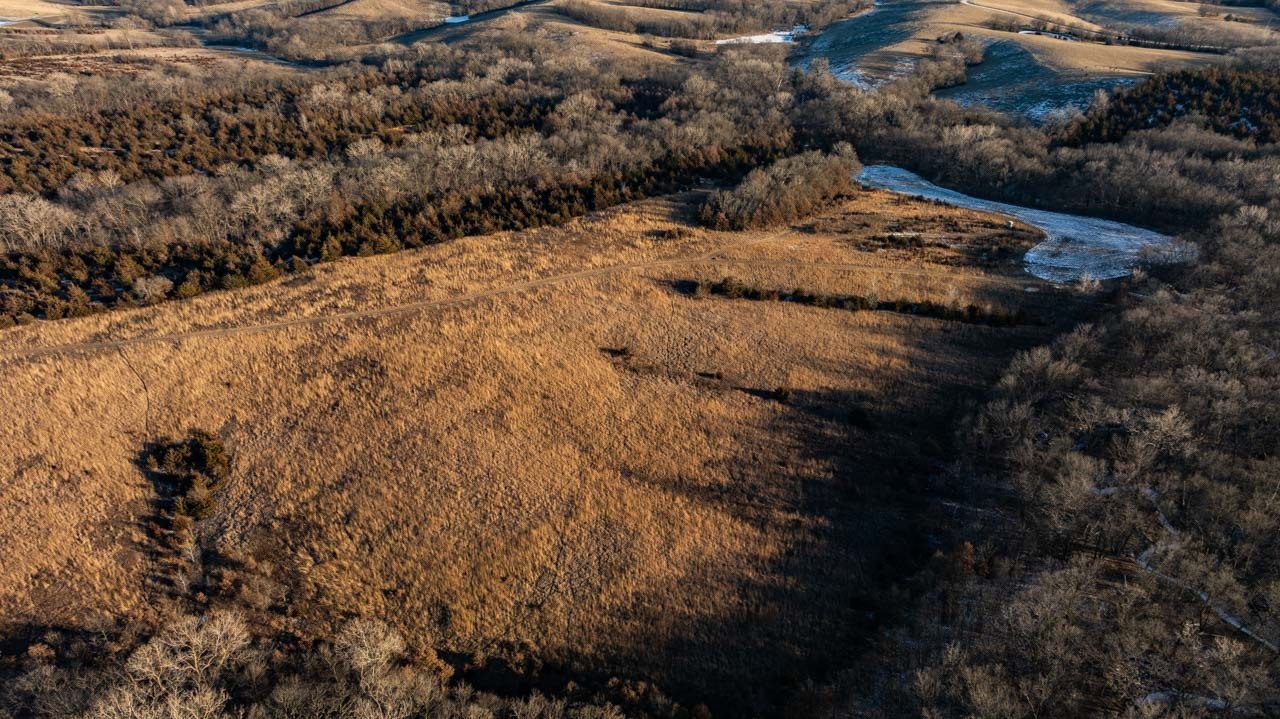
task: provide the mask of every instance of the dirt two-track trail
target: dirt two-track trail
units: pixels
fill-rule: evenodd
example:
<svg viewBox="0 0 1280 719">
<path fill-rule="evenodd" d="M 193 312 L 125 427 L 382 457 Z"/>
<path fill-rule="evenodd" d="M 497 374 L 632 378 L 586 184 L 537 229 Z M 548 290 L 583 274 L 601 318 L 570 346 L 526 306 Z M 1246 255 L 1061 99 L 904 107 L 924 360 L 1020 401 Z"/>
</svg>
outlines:
<svg viewBox="0 0 1280 719">
<path fill-rule="evenodd" d="M 886 268 L 882 265 L 855 263 L 821 263 L 752 258 L 731 258 L 723 256 L 726 251 L 772 242 L 786 236 L 790 231 L 783 230 L 761 238 L 695 255 L 663 258 L 604 266 L 507 284 L 492 288 L 448 297 L 389 306 L 253 324 L 207 328 L 175 333 L 148 335 L 126 338 L 25 348 L 21 347 L 0 348 L 0 360 L 38 358 L 67 354 L 116 350 L 141 345 L 197 339 L 207 339 L 276 331 L 328 323 L 381 318 L 449 307 L 568 282 L 593 279 L 619 273 L 657 269 L 675 266 L 708 263 L 730 266 L 764 266 L 846 270 L 870 269 L 887 274 L 917 276 L 937 276 L 938 269 L 922 270 Z M 1022 278 L 992 276 L 989 280 L 1006 284 L 1034 285 L 1047 284 L 1029 276 Z"/>
</svg>

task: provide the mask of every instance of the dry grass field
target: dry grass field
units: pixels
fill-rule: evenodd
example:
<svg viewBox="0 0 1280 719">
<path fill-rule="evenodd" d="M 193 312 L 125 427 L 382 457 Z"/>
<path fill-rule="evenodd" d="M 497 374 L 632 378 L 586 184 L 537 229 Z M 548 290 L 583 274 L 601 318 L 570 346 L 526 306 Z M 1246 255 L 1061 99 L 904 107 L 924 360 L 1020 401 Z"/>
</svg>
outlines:
<svg viewBox="0 0 1280 719">
<path fill-rule="evenodd" d="M 77 5 L 30 0 L 0 0 L 0 24 L 0 89 L 25 91 L 38 88 L 57 98 L 69 94 L 76 83 L 123 75 L 132 76 L 175 77 L 191 76 L 204 72 L 223 75 L 242 73 L 258 77 L 277 74 L 291 67 L 272 57 L 238 48 L 203 46 L 199 37 L 182 28 L 157 28 L 137 18 L 132 18 L 119 6 Z M 243 8 L 240 3 L 187 7 L 190 19 Z M 263 0 L 251 0 L 261 6 Z"/>
<path fill-rule="evenodd" d="M 594 27 L 574 20 L 558 11 L 555 0 L 550 0 L 466 23 L 447 25 L 406 33 L 394 39 L 403 44 L 425 42 L 453 43 L 464 39 L 477 38 L 483 40 L 486 33 L 514 30 L 523 33 L 536 34 L 561 46 L 569 53 L 590 59 L 607 58 L 628 59 L 641 62 L 669 64 L 678 60 L 678 55 L 668 52 L 673 39 Z M 699 40 L 698 44 L 709 51 L 714 43 Z M 677 11 L 654 10 L 659 13 L 673 13 Z"/>
<path fill-rule="evenodd" d="M 478 658 L 523 656 L 653 680 L 676 696 L 710 697 L 726 710 L 768 704 L 762 686 L 776 689 L 852 655 L 911 562 L 929 553 L 927 528 L 909 526 L 915 491 L 940 466 L 954 413 L 994 379 L 1015 351 L 1048 338 L 1079 306 L 1074 293 L 1022 275 L 1016 259 L 1036 235 L 989 216 L 867 191 L 818 216 L 777 231 L 720 234 L 691 225 L 697 193 L 640 202 L 552 228 L 469 238 L 419 251 L 336 262 L 263 286 L 126 312 L 27 326 L 0 334 L 0 522 L 0 632 L 36 626 L 95 627 L 122 620 L 154 621 L 189 602 L 244 602 L 299 637 L 321 636 L 353 614 L 381 618 L 404 632 L 413 645 Z M 156 492 L 139 460 L 146 445 L 194 428 L 216 432 L 233 452 L 231 476 L 197 533 L 206 562 L 234 566 L 220 595 L 187 594 L 164 581 L 146 530 Z M 687 282 L 727 277 L 758 286 L 1026 311 L 1044 324 L 998 328 L 882 311 L 858 311 L 686 294 Z M 287 617 L 269 610 L 287 595 Z"/>
<path fill-rule="evenodd" d="M 449 3 L 432 0 L 351 0 L 317 12 L 308 17 L 360 20 L 383 20 L 395 18 L 424 19 L 448 17 L 451 13 Z"/>
<path fill-rule="evenodd" d="M 64 93 L 78 82 L 98 78 L 126 75 L 132 77 L 149 76 L 159 78 L 165 74 L 214 75 L 232 73 L 253 73 L 255 77 L 262 78 L 294 74 L 303 70 L 261 55 L 239 49 L 204 47 L 145 47 L 132 50 L 110 50 L 89 54 L 57 54 L 0 60 L 0 88 L 10 88 L 20 85 L 33 85 Z"/>
<path fill-rule="evenodd" d="M 111 5 L 99 5 L 91 3 L 76 4 L 51 0 L 0 0 L 0 18 L 11 20 L 34 18 L 49 22 L 73 22 L 84 21 L 99 16 L 119 13 L 119 8 Z"/>
<path fill-rule="evenodd" d="M 859 65 L 878 74 L 891 74 L 906 61 L 916 61 L 927 56 L 939 37 L 957 32 L 989 42 L 1012 42 L 1030 52 L 1039 63 L 1055 72 L 1087 77 L 1146 76 L 1164 68 L 1202 65 L 1217 61 L 1217 56 L 1202 53 L 1121 45 L 1107 45 L 1091 42 L 1069 42 L 1046 36 L 1028 35 L 991 29 L 989 25 L 994 21 L 1031 22 L 1033 18 L 1044 18 L 1067 25 L 1101 31 L 1103 27 L 1083 17 L 1071 4 L 1052 0 L 973 0 L 973 4 L 959 3 L 923 4 L 920 14 L 914 17 L 910 36 L 866 55 Z M 1190 6 L 1189 17 L 1181 7 L 1169 16 L 1199 23 L 1226 24 L 1223 19 L 1195 17 L 1195 6 L 1185 3 L 1170 2 L 1171 6 Z M 1111 3 L 1119 8 L 1130 8 L 1128 1 Z M 1151 8 L 1152 14 L 1163 14 L 1166 8 Z"/>
<path fill-rule="evenodd" d="M 716 38 L 673 37 L 659 31 L 647 29 L 680 22 L 693 18 L 702 18 L 702 14 L 695 11 L 646 6 L 621 0 L 539 0 L 515 8 L 507 12 L 486 13 L 472 22 L 407 33 L 398 39 L 403 42 L 416 42 L 424 40 L 450 42 L 469 37 L 495 26 L 513 27 L 526 32 L 537 32 L 589 57 L 622 57 L 643 61 L 673 61 L 681 55 L 670 52 L 674 43 L 709 54 L 716 50 Z M 573 18 L 565 12 L 565 6 L 571 4 L 593 9 L 623 13 L 640 27 L 635 32 L 596 26 Z M 761 20 L 754 29 L 742 31 L 746 34 L 790 29 L 783 24 Z M 802 9 L 812 7 L 814 0 L 789 0 L 779 6 Z M 720 39 L 739 37 L 743 33 L 723 32 L 716 35 Z"/>
</svg>

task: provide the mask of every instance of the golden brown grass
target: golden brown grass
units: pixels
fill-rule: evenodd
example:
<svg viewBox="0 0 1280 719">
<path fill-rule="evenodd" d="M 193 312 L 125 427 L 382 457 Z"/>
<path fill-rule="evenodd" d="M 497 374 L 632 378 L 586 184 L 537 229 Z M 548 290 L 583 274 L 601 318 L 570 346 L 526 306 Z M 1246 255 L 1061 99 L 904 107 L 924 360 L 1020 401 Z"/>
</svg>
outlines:
<svg viewBox="0 0 1280 719">
<path fill-rule="evenodd" d="M 234 73 L 253 73 L 255 77 L 263 79 L 302 72 L 304 68 L 272 62 L 261 57 L 225 49 L 197 47 L 144 47 L 131 50 L 106 50 L 89 54 L 56 54 L 0 60 L 0 87 L 34 84 L 58 85 L 64 88 L 87 77 L 104 77 L 120 75 L 161 77 L 175 68 L 182 68 L 189 73 L 206 73 L 212 75 Z"/>
<path fill-rule="evenodd" d="M 572 49 L 575 56 L 592 60 L 606 57 L 649 63 L 669 64 L 678 61 L 680 57 L 667 51 L 673 39 L 657 37 L 643 37 L 639 34 L 603 29 L 580 23 L 560 13 L 552 2 L 523 7 L 501 16 L 481 21 L 445 26 L 428 31 L 422 39 L 440 42 L 452 42 L 467 38 L 479 37 L 482 41 L 486 33 L 513 31 L 534 34 Z"/>
<path fill-rule="evenodd" d="M 987 25 L 992 21 L 1032 22 L 1031 18 L 1048 18 L 1067 25 L 1095 29 L 1099 26 L 1074 14 L 1069 4 L 1055 0 L 973 0 L 978 6 L 955 3 L 943 3 L 926 6 L 914 17 L 912 37 L 866 55 L 859 64 L 876 72 L 890 73 L 903 59 L 919 59 L 927 56 L 939 37 L 958 32 L 990 42 L 1001 41 L 1015 42 L 1033 54 L 1039 62 L 1058 71 L 1088 77 L 1099 75 L 1148 75 L 1165 68 L 1203 65 L 1220 60 L 1220 56 L 1185 51 L 1102 44 L 1093 42 L 1069 42 L 1047 37 L 992 30 Z M 1170 7 L 1188 5 L 1192 14 L 1198 6 L 1168 1 Z M 1216 23 L 1222 20 L 1196 18 L 1197 22 Z M 1167 8 L 1151 6 L 1153 12 L 1166 12 Z"/>
<path fill-rule="evenodd" d="M 309 17 L 366 20 L 385 20 L 395 18 L 420 19 L 425 20 L 442 18 L 451 15 L 449 3 L 432 0 L 353 0 L 347 3 L 318 12 Z"/>
<path fill-rule="evenodd" d="M 1014 351 L 1044 337 L 1050 328 L 995 329 L 900 315 L 685 296 L 671 289 L 672 281 L 733 276 L 757 285 L 1030 308 L 1049 317 L 1069 296 L 1019 274 L 1016 265 L 985 272 L 963 265 L 956 250 L 858 249 L 858 243 L 896 228 L 978 247 L 1005 236 L 1002 223 L 976 214 L 867 192 L 797 229 L 720 234 L 687 226 L 693 194 L 638 203 L 553 228 L 470 238 L 416 252 L 338 262 L 264 286 L 128 312 L 24 327 L 0 336 L 0 547 L 0 630 L 30 623 L 81 626 L 102 617 L 156 617 L 168 610 L 165 596 L 151 588 L 143 529 L 152 490 L 137 462 L 143 443 L 198 427 L 218 431 L 235 451 L 232 475 L 213 516 L 201 524 L 204 543 L 289 587 L 290 617 L 280 626 L 303 636 L 321 635 L 350 613 L 379 617 L 401 629 L 416 645 L 499 655 L 508 642 L 528 643 L 543 657 L 641 677 L 733 706 L 846 654 L 889 570 L 908 553 L 885 539 L 900 536 L 906 511 L 895 492 L 929 472 L 954 405 L 992 379 Z M 770 396 L 778 387 L 791 391 L 785 403 Z"/>
<path fill-rule="evenodd" d="M 118 11 L 116 7 L 87 3 L 82 5 L 59 2 L 55 0 L 0 0 L 0 17 L 14 19 L 35 17 L 49 21 L 61 21 L 71 19 L 81 19 L 85 16 L 97 13 L 110 13 Z"/>
</svg>

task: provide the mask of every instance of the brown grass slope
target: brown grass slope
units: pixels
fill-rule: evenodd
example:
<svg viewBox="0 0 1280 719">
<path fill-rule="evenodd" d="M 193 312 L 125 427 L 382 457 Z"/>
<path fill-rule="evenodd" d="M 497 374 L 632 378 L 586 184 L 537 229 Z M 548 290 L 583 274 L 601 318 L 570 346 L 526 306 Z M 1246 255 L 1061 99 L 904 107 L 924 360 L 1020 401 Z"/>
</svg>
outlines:
<svg viewBox="0 0 1280 719">
<path fill-rule="evenodd" d="M 1014 351 L 1044 339 L 1052 326 L 993 328 L 898 314 L 689 296 L 673 289 L 683 282 L 732 276 L 749 285 L 1024 310 L 1053 324 L 1072 304 L 1069 293 L 1047 287 L 1029 294 L 1015 259 L 975 267 L 999 246 L 1021 250 L 1034 235 L 974 213 L 867 193 L 789 229 L 719 234 L 688 225 L 698 194 L 647 201 L 539 231 L 470 238 L 422 251 L 333 263 L 273 284 L 125 313 L 23 327 L 0 336 L 0 522 L 0 631 L 34 626 L 98 626 L 121 619 L 155 621 L 181 604 L 232 601 L 243 588 L 159 581 L 145 530 L 155 493 L 138 460 L 145 444 L 199 427 L 218 432 L 233 452 L 232 470 L 211 517 L 199 523 L 200 546 L 283 589 L 266 622 L 302 637 L 322 635 L 351 615 L 377 616 L 403 631 L 413 645 L 478 656 L 526 646 L 542 659 L 652 679 L 684 696 L 708 697 L 727 708 L 758 706 L 791 680 L 849 656 L 894 577 L 923 546 L 924 530 L 907 528 L 902 487 L 920 486 L 946 443 L 951 412 L 998 373 Z"/>
</svg>

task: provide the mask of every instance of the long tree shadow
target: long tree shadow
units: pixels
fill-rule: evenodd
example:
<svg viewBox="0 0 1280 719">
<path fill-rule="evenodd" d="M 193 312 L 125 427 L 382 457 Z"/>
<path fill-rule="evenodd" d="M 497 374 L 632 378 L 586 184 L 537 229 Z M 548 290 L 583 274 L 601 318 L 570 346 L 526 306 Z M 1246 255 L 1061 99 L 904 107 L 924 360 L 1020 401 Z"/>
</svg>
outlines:
<svg viewBox="0 0 1280 719">
<path fill-rule="evenodd" d="M 750 432 L 783 443 L 771 450 L 744 450 L 727 473 L 731 484 L 686 482 L 662 477 L 633 478 L 754 524 L 785 539 L 784 551 L 748 575 L 726 563 L 707 562 L 701 572 L 722 572 L 724 576 L 689 576 L 686 582 L 736 584 L 739 610 L 719 613 L 692 610 L 680 616 L 652 616 L 653 636 L 623 660 L 633 666 L 662 666 L 663 687 L 678 699 L 707 701 L 716 716 L 775 716 L 806 684 L 829 681 L 876 650 L 878 639 L 914 612 L 917 576 L 941 554 L 949 556 L 963 544 L 954 516 L 944 508 L 951 486 L 943 480 L 954 452 L 954 437 L 961 419 L 971 411 L 1017 352 L 1044 342 L 1080 317 L 1081 304 L 1053 307 L 1054 298 L 1034 296 L 1045 322 L 1011 327 L 933 321 L 901 335 L 901 373 L 875 391 L 805 390 L 730 382 L 710 367 L 689 380 L 720 391 L 741 393 L 772 405 L 767 425 Z M 699 298 L 692 280 L 671 287 Z M 662 601 L 639 597 L 636 607 L 664 606 Z"/>
<path fill-rule="evenodd" d="M 872 645 L 879 632 L 911 609 L 907 581 L 941 547 L 942 528 L 931 511 L 930 481 L 945 459 L 953 417 L 963 409 L 963 400 L 924 416 L 909 417 L 880 412 L 855 392 L 794 392 L 783 402 L 770 390 L 752 390 L 752 395 L 787 408 L 767 431 L 789 439 L 796 454 L 784 468 L 772 461 L 740 462 L 731 487 L 666 484 L 663 488 L 789 538 L 784 552 L 755 575 L 689 576 L 686 581 L 713 584 L 735 582 L 748 612 L 724 615 L 689 613 L 673 623 L 670 617 L 653 617 L 653 623 L 668 628 L 626 663 L 642 667 L 660 655 L 667 667 L 662 687 L 678 700 L 707 702 L 715 716 L 769 716 L 779 714 L 783 703 L 807 682 L 827 680 Z M 811 463 L 832 463 L 833 471 L 825 476 L 803 470 Z M 636 606 L 662 606 L 662 602 L 639 599 Z"/>
</svg>

